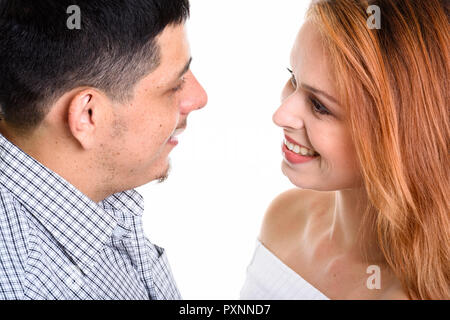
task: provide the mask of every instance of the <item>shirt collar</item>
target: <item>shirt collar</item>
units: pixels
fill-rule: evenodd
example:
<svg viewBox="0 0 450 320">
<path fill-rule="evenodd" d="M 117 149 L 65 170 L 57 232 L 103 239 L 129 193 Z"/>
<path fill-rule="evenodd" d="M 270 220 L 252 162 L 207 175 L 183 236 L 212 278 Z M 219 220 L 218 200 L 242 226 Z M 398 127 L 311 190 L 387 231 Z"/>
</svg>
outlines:
<svg viewBox="0 0 450 320">
<path fill-rule="evenodd" d="M 64 248 L 80 267 L 88 267 L 94 264 L 97 256 L 108 241 L 117 225 L 117 221 L 111 211 L 119 210 L 125 213 L 131 213 L 139 216 L 143 210 L 143 197 L 133 190 L 114 194 L 97 204 L 56 173 L 47 168 L 23 151 L 0 134 L 0 183 L 16 196 L 18 200 L 53 236 Z M 106 210 L 110 208 L 115 210 Z"/>
<path fill-rule="evenodd" d="M 143 198 L 136 190 L 132 189 L 127 191 L 117 193 L 110 196 L 98 203 L 103 209 L 108 210 L 112 209 L 114 213 L 115 212 L 122 212 L 123 215 L 132 217 L 135 216 L 141 216 L 144 210 L 144 202 Z M 115 217 L 117 218 L 117 214 Z"/>
</svg>

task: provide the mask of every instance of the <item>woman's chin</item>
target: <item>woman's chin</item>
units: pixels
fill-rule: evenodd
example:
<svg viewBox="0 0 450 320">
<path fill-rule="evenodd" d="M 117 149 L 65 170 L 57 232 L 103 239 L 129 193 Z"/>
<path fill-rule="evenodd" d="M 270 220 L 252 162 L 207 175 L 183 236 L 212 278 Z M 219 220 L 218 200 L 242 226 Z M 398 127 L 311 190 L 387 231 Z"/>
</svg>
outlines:
<svg viewBox="0 0 450 320">
<path fill-rule="evenodd" d="M 311 189 L 311 187 L 306 183 L 305 179 L 300 179 L 302 178 L 297 175 L 294 175 L 291 170 L 292 169 L 285 169 L 283 165 L 282 171 L 283 175 L 287 177 L 292 184 L 297 187 L 303 189 Z"/>
<path fill-rule="evenodd" d="M 282 171 L 282 173 L 286 176 L 293 185 L 301 189 L 306 189 L 318 191 L 333 191 L 337 190 L 328 185 L 326 185 L 312 181 L 298 173 L 294 174 L 292 171 L 292 169 L 288 167 L 286 170 L 283 166 Z"/>
</svg>

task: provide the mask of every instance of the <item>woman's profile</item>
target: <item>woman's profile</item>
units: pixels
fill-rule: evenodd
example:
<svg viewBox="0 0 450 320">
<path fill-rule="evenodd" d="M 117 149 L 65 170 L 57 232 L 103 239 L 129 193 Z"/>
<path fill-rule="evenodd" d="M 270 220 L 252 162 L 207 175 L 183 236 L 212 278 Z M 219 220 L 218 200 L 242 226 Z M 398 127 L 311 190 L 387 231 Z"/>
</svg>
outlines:
<svg viewBox="0 0 450 320">
<path fill-rule="evenodd" d="M 253 258 L 247 270 L 247 279 L 241 291 L 241 299 L 450 299 L 449 147 L 450 141 L 449 115 L 450 69 L 449 1 L 443 0 L 380 0 L 376 1 L 352 0 L 326 1 L 311 2 L 304 24 L 299 32 L 291 53 L 290 79 L 283 90 L 281 106 L 274 112 L 273 121 L 284 130 L 282 172 L 297 188 L 284 192 L 273 201 L 266 212 Z M 367 8 L 373 4 L 379 8 L 380 28 L 370 28 Z"/>
</svg>

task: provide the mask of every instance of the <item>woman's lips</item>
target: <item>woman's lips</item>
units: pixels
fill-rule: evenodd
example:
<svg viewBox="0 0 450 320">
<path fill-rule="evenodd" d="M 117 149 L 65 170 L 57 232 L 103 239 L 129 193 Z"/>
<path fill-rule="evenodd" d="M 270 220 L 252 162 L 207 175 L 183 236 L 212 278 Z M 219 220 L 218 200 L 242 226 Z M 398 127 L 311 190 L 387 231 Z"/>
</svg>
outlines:
<svg viewBox="0 0 450 320">
<path fill-rule="evenodd" d="M 290 142 L 294 144 L 299 145 L 301 147 L 303 147 L 310 150 L 315 151 L 313 148 L 310 148 L 302 145 L 290 137 L 286 135 L 285 134 L 285 139 Z"/>
<path fill-rule="evenodd" d="M 314 155 L 315 156 L 307 155 L 303 155 L 296 152 L 292 151 L 287 147 L 285 142 L 283 142 L 282 145 L 282 153 L 286 161 L 292 164 L 298 164 L 308 162 L 320 156 L 316 151 Z M 290 137 L 286 135 L 285 134 L 285 138 L 287 142 L 292 144 L 297 145 L 301 148 L 304 148 L 310 150 L 314 152 L 314 150 L 310 148 L 304 146 L 299 143 Z"/>
<path fill-rule="evenodd" d="M 312 156 L 314 157 L 308 156 L 304 156 L 300 154 L 298 154 L 288 149 L 285 143 L 283 141 L 282 146 L 282 153 L 284 157 L 285 160 L 292 164 L 299 164 L 308 162 L 313 160 L 319 157 L 320 156 Z"/>
</svg>

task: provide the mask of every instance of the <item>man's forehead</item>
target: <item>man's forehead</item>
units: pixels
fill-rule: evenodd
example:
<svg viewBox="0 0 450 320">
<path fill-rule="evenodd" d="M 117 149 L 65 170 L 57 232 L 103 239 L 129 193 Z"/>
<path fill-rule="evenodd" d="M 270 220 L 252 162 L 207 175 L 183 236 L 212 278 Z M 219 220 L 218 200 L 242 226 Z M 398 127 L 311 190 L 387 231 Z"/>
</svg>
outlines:
<svg viewBox="0 0 450 320">
<path fill-rule="evenodd" d="M 166 27 L 162 33 L 158 36 L 157 41 L 159 49 L 159 66 L 148 76 L 159 86 L 163 86 L 179 78 L 181 73 L 182 73 L 191 60 L 189 44 L 186 35 L 184 25 L 180 24 L 181 25 L 170 25 Z"/>
<path fill-rule="evenodd" d="M 165 63 L 170 63 L 174 60 L 181 60 L 186 62 L 186 58 L 189 58 L 190 54 L 190 47 L 188 42 L 184 24 L 177 25 L 170 25 L 166 27 L 163 31 L 157 38 L 157 43 L 159 47 L 160 53 L 161 65 Z"/>
</svg>

